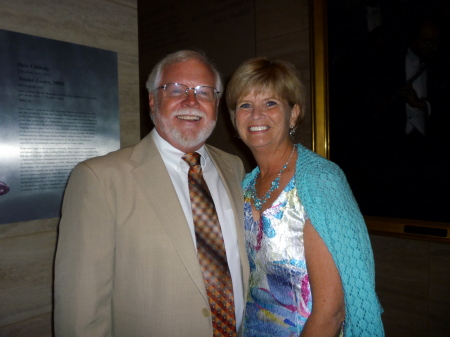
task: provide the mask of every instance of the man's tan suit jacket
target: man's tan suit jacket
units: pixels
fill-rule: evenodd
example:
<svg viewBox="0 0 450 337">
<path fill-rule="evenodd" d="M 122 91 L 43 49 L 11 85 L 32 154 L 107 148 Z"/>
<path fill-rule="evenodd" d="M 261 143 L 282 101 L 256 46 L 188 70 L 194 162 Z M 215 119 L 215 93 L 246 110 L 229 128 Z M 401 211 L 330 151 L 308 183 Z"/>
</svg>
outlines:
<svg viewBox="0 0 450 337">
<path fill-rule="evenodd" d="M 195 248 L 187 222 L 169 175 L 150 134 L 136 145 L 78 164 L 71 174 L 64 198 L 55 265 L 55 331 L 57 337 L 68 337 L 72 336 L 93 337 L 97 336 L 212 337 L 212 331 L 209 305 Z M 226 188 L 234 213 L 240 253 L 244 291 L 246 295 L 249 270 L 244 241 L 243 214 L 243 198 L 240 184 L 244 174 L 242 162 L 235 156 L 212 147 L 206 147 Z"/>
</svg>

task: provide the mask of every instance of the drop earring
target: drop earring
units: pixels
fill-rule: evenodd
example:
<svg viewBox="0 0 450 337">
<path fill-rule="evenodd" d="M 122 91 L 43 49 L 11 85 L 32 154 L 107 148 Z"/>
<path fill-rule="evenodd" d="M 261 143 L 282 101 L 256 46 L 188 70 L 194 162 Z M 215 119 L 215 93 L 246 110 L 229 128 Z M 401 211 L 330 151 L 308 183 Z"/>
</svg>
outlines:
<svg viewBox="0 0 450 337">
<path fill-rule="evenodd" d="M 289 130 L 289 134 L 292 138 L 294 136 L 296 131 L 295 127 L 290 127 Z"/>
</svg>

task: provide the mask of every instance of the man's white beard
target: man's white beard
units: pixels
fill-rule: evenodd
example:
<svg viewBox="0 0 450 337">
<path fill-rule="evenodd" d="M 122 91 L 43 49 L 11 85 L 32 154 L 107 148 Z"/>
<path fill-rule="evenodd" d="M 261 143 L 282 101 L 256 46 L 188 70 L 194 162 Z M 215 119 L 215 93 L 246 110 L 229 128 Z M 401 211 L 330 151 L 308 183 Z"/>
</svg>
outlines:
<svg viewBox="0 0 450 337">
<path fill-rule="evenodd" d="M 199 145 L 203 145 L 207 139 L 213 131 L 215 127 L 217 119 L 210 122 L 206 127 L 202 129 L 196 134 L 188 133 L 185 134 L 181 131 L 172 126 L 170 122 L 171 118 L 181 115 L 199 116 L 201 118 L 206 118 L 206 114 L 203 112 L 195 108 L 187 108 L 176 110 L 171 113 L 170 117 L 165 118 L 161 118 L 157 107 L 154 113 L 150 115 L 153 123 L 159 127 L 161 131 L 170 136 L 176 143 L 185 148 L 196 147 Z"/>
</svg>

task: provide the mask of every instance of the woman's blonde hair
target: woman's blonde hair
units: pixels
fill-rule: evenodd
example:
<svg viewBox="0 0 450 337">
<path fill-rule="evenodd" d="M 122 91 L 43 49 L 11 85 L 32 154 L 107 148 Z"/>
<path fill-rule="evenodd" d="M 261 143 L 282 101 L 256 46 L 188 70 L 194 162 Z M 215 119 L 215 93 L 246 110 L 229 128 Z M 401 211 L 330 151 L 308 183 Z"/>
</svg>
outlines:
<svg viewBox="0 0 450 337">
<path fill-rule="evenodd" d="M 248 60 L 242 63 L 234 72 L 227 86 L 226 93 L 226 101 L 232 121 L 235 128 L 235 115 L 237 102 L 243 97 L 252 92 L 261 93 L 267 91 L 274 93 L 278 98 L 286 100 L 292 109 L 296 103 L 300 108 L 300 113 L 297 119 L 295 127 L 297 127 L 304 114 L 305 100 L 305 87 L 296 68 L 292 63 L 282 60 L 270 60 L 264 57 L 256 57 Z"/>
</svg>

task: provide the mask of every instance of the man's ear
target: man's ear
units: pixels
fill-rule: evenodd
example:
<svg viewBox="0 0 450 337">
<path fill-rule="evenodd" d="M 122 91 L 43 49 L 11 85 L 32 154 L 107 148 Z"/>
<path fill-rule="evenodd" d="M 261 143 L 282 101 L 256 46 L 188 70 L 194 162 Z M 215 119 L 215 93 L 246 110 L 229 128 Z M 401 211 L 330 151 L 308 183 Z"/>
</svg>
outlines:
<svg viewBox="0 0 450 337">
<path fill-rule="evenodd" d="M 156 98 L 153 92 L 150 92 L 149 94 L 149 98 L 150 116 L 152 117 L 154 113 L 156 110 Z"/>
<path fill-rule="evenodd" d="M 156 104 L 154 95 L 151 91 L 149 94 L 149 103 L 150 111 L 154 111 L 155 105 Z"/>
</svg>

